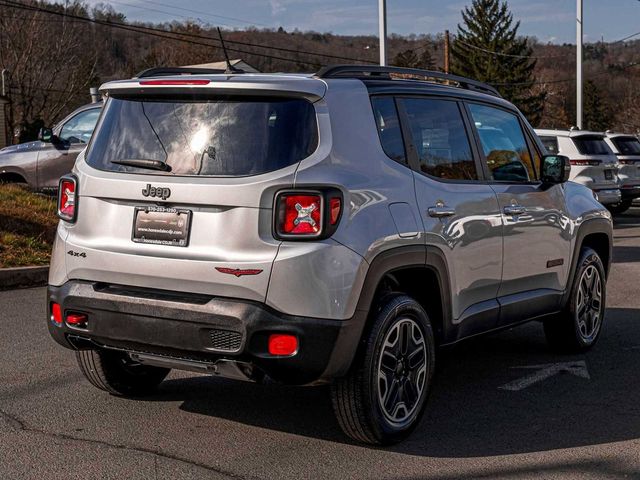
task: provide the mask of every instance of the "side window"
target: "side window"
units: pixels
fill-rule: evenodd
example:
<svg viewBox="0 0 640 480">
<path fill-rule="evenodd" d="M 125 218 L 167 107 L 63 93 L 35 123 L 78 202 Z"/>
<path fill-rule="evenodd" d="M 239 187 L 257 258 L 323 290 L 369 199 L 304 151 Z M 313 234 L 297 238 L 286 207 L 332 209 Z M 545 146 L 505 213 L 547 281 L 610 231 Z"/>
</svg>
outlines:
<svg viewBox="0 0 640 480">
<path fill-rule="evenodd" d="M 375 97 L 371 99 L 377 128 L 383 149 L 389 157 L 401 163 L 406 163 L 405 149 L 399 120 L 395 102 L 393 97 Z"/>
<path fill-rule="evenodd" d="M 549 154 L 557 154 L 558 152 L 558 141 L 556 137 L 550 136 L 541 136 L 540 139 L 544 145 L 546 149 Z"/>
<path fill-rule="evenodd" d="M 459 106 L 455 101 L 421 98 L 406 98 L 402 100 L 406 111 L 413 142 L 418 154 L 420 170 L 424 173 L 439 178 L 453 180 L 478 180 L 477 172 L 465 126 Z"/>
<path fill-rule="evenodd" d="M 486 161 L 493 180 L 513 182 L 527 182 L 536 180 L 536 175 L 531 156 L 521 125 L 517 116 L 501 109 L 475 104 L 469 104 L 469 109 L 479 135 Z"/>
<path fill-rule="evenodd" d="M 60 132 L 59 138 L 64 141 L 72 144 L 87 143 L 90 139 L 97 122 L 100 112 L 99 108 L 89 110 L 85 111 L 73 117 L 64 124 Z"/>
</svg>

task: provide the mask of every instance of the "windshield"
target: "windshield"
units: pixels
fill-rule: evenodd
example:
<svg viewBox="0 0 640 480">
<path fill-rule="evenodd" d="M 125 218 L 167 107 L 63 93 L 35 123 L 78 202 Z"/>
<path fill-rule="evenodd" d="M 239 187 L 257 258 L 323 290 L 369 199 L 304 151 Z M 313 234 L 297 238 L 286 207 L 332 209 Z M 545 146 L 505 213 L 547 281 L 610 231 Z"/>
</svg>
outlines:
<svg viewBox="0 0 640 480">
<path fill-rule="evenodd" d="M 621 155 L 640 155 L 640 142 L 637 138 L 633 137 L 619 137 L 617 138 L 613 138 L 612 140 L 617 149 Z"/>
<path fill-rule="evenodd" d="M 234 97 L 180 100 L 131 97 L 127 98 L 111 98 L 105 106 L 105 110 L 87 155 L 87 163 L 97 169 L 135 173 L 150 173 L 138 160 L 147 160 L 157 164 L 161 162 L 169 166 L 165 171 L 154 171 L 154 174 L 222 176 L 240 176 L 260 174 L 289 166 L 309 156 L 317 147 L 317 125 L 314 107 L 310 102 L 300 99 Z"/>
<path fill-rule="evenodd" d="M 581 136 L 572 138 L 580 154 L 587 155 L 611 155 L 613 152 L 606 143 L 603 137 L 597 136 Z"/>
</svg>

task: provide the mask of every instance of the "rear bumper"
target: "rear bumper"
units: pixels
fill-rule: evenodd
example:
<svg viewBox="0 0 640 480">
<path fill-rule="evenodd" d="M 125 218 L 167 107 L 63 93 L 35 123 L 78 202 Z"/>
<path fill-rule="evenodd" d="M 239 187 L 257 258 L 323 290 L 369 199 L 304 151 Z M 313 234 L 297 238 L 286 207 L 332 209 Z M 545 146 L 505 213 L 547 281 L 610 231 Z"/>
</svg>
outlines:
<svg viewBox="0 0 640 480">
<path fill-rule="evenodd" d="M 88 316 L 87 328 L 79 328 L 47 319 L 50 334 L 60 344 L 71 349 L 95 348 L 99 347 L 123 350 L 136 354 L 152 355 L 178 368 L 196 363 L 206 365 L 237 363 L 246 374 L 247 379 L 258 380 L 265 374 L 277 381 L 294 384 L 322 383 L 347 372 L 358 344 L 363 321 L 357 316 L 349 320 L 330 320 L 284 315 L 258 302 L 79 281 L 70 281 L 59 287 L 49 286 L 47 308 L 50 313 L 53 302 L 61 305 L 64 319 L 69 312 L 83 313 Z M 289 357 L 278 357 L 268 354 L 268 338 L 271 333 L 288 333 L 297 335 L 299 347 L 297 353 Z M 225 369 L 213 368 L 208 370 L 224 375 Z"/>
<path fill-rule="evenodd" d="M 612 189 L 613 188 L 607 188 L 603 189 L 593 188 L 593 191 L 597 194 L 599 202 L 604 205 L 609 204 L 614 204 L 620 202 L 622 198 L 622 195 L 620 190 L 616 188 Z"/>
</svg>

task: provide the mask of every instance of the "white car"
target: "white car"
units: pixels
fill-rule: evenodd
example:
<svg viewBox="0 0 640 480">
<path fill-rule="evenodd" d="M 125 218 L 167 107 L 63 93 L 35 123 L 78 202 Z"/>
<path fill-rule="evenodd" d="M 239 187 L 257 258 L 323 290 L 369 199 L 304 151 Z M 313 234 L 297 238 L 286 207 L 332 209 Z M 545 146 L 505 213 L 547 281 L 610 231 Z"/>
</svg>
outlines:
<svg viewBox="0 0 640 480">
<path fill-rule="evenodd" d="M 596 192 L 598 200 L 609 208 L 616 208 L 621 204 L 622 196 L 620 189 L 618 175 L 618 159 L 605 140 L 605 134 L 574 129 L 570 130 L 556 130 L 536 129 L 535 131 L 550 154 L 560 154 L 570 158 L 571 168 L 570 180 L 584 185 Z"/>
<path fill-rule="evenodd" d="M 618 159 L 619 165 L 618 175 L 622 198 L 621 203 L 614 208 L 614 213 L 622 213 L 629 209 L 634 199 L 640 197 L 640 140 L 632 134 L 616 133 L 607 131 L 605 141 L 616 155 Z"/>
</svg>

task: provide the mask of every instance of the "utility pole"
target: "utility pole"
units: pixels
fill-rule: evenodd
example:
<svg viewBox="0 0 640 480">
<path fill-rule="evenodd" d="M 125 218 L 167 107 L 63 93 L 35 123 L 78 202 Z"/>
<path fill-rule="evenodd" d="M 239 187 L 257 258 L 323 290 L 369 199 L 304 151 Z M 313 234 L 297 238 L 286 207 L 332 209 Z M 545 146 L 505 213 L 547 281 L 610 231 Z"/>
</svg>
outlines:
<svg viewBox="0 0 640 480">
<path fill-rule="evenodd" d="M 379 43 L 380 65 L 385 67 L 387 64 L 387 54 L 386 50 L 387 36 L 387 29 L 386 6 L 386 0 L 379 0 L 379 36 L 380 40 Z"/>
<path fill-rule="evenodd" d="M 583 126 L 583 69 L 582 65 L 583 59 L 583 0 L 577 0 L 577 24 L 576 39 L 577 43 L 576 74 L 576 126 L 581 130 Z"/>
<path fill-rule="evenodd" d="M 450 35 L 448 30 L 445 30 L 444 45 L 444 72 L 448 74 L 450 70 Z"/>
</svg>

